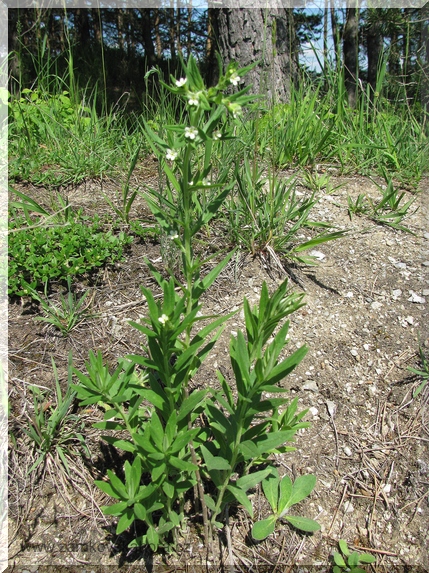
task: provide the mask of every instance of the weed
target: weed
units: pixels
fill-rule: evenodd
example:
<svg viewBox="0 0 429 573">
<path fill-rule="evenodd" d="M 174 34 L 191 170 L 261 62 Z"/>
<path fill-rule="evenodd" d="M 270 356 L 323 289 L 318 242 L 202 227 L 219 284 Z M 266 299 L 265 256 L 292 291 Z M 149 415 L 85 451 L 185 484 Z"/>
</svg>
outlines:
<svg viewBox="0 0 429 573">
<path fill-rule="evenodd" d="M 342 237 L 346 231 L 325 232 L 333 228 L 329 223 L 312 221 L 310 217 L 310 212 L 319 201 L 314 191 L 308 196 L 300 198 L 295 190 L 296 182 L 294 178 L 284 181 L 271 174 L 266 178 L 256 166 L 252 167 L 246 158 L 242 170 L 237 168 L 235 174 L 238 186 L 237 200 L 232 199 L 228 208 L 230 232 L 233 242 L 244 247 L 254 255 L 261 253 L 270 248 L 287 259 L 307 264 L 315 264 L 314 258 L 300 254 L 322 243 Z M 311 239 L 302 240 L 302 231 L 310 228 L 326 229 Z"/>
<path fill-rule="evenodd" d="M 414 392 L 413 394 L 413 398 L 417 397 L 421 392 L 425 388 L 429 381 L 429 355 L 427 355 L 422 345 L 420 343 L 419 348 L 419 354 L 421 366 L 421 370 L 416 369 L 409 367 L 408 370 L 412 372 L 418 376 L 422 378 L 422 382 Z"/>
<path fill-rule="evenodd" d="M 365 573 L 365 570 L 360 567 L 361 564 L 370 564 L 375 562 L 376 560 L 373 556 L 367 553 L 350 552 L 346 541 L 340 539 L 339 544 L 341 553 L 337 552 L 333 553 L 333 559 L 335 564 L 333 568 L 333 573 Z"/>
<path fill-rule="evenodd" d="M 31 474 L 43 461 L 44 465 L 50 459 L 57 467 L 62 466 L 67 474 L 71 474 L 66 456 L 76 455 L 75 444 L 79 443 L 87 451 L 84 439 L 81 433 L 75 429 L 79 422 L 79 416 L 69 413 L 76 396 L 71 386 L 72 374 L 72 357 L 69 353 L 68 370 L 68 383 L 66 392 L 63 396 L 60 386 L 55 362 L 52 358 L 52 365 L 55 381 L 56 404 L 54 405 L 42 391 L 36 386 L 30 386 L 33 396 L 34 414 L 27 415 L 29 424 L 25 432 L 33 442 L 37 452 L 37 459 L 27 472 Z"/>
<path fill-rule="evenodd" d="M 246 89 L 227 96 L 223 92 L 247 71 L 231 63 L 215 88 L 206 89 L 192 56 L 184 67 L 185 77 L 173 81 L 172 93 L 185 100 L 187 108 L 186 125 L 166 126 L 164 140 L 145 123 L 148 142 L 159 158 L 166 177 L 164 193 L 149 188 L 144 196 L 160 226 L 181 253 L 182 281 L 171 272 L 168 281 L 148 262 L 149 267 L 164 296 L 157 301 L 149 288 L 142 288 L 148 307 L 148 316 L 138 323 L 131 323 L 146 339 L 145 352 L 122 358 L 112 375 L 104 365 L 101 354 L 90 354 L 86 375 L 75 370 L 79 383 L 74 386 L 82 405 L 101 403 L 110 406 L 97 428 L 124 432 L 122 437 L 103 436 L 108 443 L 132 454 L 134 461 L 124 463 L 124 481 L 109 470 L 108 481 L 100 480 L 96 485 L 118 502 L 103 508 L 104 513 L 118 518 L 116 533 L 121 533 L 136 521 L 144 522 L 147 529 L 130 543 L 130 547 L 149 545 L 153 551 L 163 547 L 170 551 L 176 546 L 178 531 L 185 518 L 185 494 L 196 487 L 202 508 L 205 542 L 210 545 L 214 530 L 221 528 L 229 504 L 241 504 L 253 518 L 252 506 L 248 493 L 273 471 L 270 467 L 254 472 L 253 466 L 268 462 L 271 454 L 288 451 L 297 430 L 309 425 L 301 421 L 305 412 L 296 413 L 298 402 L 272 396 L 285 391 L 277 384 L 301 362 L 308 350 L 303 346 L 286 358 L 280 358 L 288 339 L 288 321 L 274 332 L 281 321 L 302 306 L 303 295 L 288 293 L 286 281 L 270 297 L 266 284 L 262 289 L 259 305 L 253 309 L 244 301 L 246 336 L 241 332 L 230 343 L 230 353 L 235 382 L 235 393 L 222 375 L 218 374 L 221 389 L 190 389 L 190 382 L 213 347 L 228 316 L 201 316 L 201 296 L 208 290 L 232 257 L 232 252 L 203 277 L 200 273 L 204 263 L 193 252 L 195 236 L 219 211 L 231 189 L 225 169 L 210 181 L 212 148 L 228 133 L 228 122 L 235 121 L 243 106 L 251 100 Z M 212 191 L 203 209 L 199 208 L 199 198 Z"/>
<path fill-rule="evenodd" d="M 415 197 L 404 203 L 402 201 L 406 192 L 399 193 L 395 187 L 391 178 L 390 179 L 384 171 L 386 185 L 382 186 L 374 182 L 381 193 L 381 198 L 374 201 L 368 196 L 364 194 L 359 194 L 355 202 L 349 197 L 347 198 L 348 202 L 348 213 L 351 220 L 353 214 L 358 215 L 365 215 L 377 223 L 407 232 L 412 233 L 409 229 L 402 224 L 403 219 L 409 215 L 410 209 L 415 201 Z"/>
<path fill-rule="evenodd" d="M 9 224 L 9 264 L 8 291 L 9 295 L 25 296 L 30 293 L 26 290 L 25 282 L 33 289 L 43 287 L 49 280 L 65 280 L 69 277 L 86 273 L 103 265 L 107 262 L 113 262 L 121 259 L 124 247 L 133 240 L 122 231 L 116 236 L 110 231 L 106 232 L 98 216 L 88 220 L 79 215 L 61 224 L 46 224 L 46 219 L 29 219 L 29 207 L 26 208 L 25 219 L 16 212 L 12 211 L 12 217 Z"/>
<path fill-rule="evenodd" d="M 39 302 L 43 309 L 46 315 L 45 317 L 36 317 L 35 320 L 46 322 L 54 326 L 65 336 L 66 336 L 77 326 L 86 319 L 92 316 L 87 312 L 91 301 L 84 306 L 89 291 L 85 292 L 79 299 L 73 294 L 71 287 L 71 277 L 67 276 L 67 296 L 60 295 L 60 305 L 57 305 L 49 300 L 47 292 L 48 285 L 47 281 L 45 284 L 43 297 L 33 288 L 29 284 L 22 281 L 25 290 L 31 298 Z"/>
</svg>

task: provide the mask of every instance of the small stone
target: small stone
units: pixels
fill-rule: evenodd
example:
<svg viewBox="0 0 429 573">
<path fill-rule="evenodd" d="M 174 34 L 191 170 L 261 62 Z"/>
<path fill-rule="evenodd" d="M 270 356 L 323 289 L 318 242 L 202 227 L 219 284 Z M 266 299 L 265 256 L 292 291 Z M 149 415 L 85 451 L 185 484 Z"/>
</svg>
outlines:
<svg viewBox="0 0 429 573">
<path fill-rule="evenodd" d="M 429 289 L 425 289 L 422 291 L 422 295 L 425 296 L 429 296 Z"/>
<path fill-rule="evenodd" d="M 429 261 L 425 261 L 421 264 L 424 266 L 429 267 Z"/>
<path fill-rule="evenodd" d="M 411 316 L 407 316 L 405 319 L 405 320 L 407 323 L 412 325 L 414 322 L 414 318 Z"/>
<path fill-rule="evenodd" d="M 326 400 L 326 404 L 328 411 L 329 415 L 334 418 L 337 408 L 336 404 L 332 401 L 328 400 Z"/>
<path fill-rule="evenodd" d="M 369 351 L 370 349 L 370 344 L 364 344 L 363 347 L 365 351 Z"/>
<path fill-rule="evenodd" d="M 383 488 L 382 487 L 383 491 L 387 494 L 390 493 L 391 489 L 391 484 L 385 484 Z"/>
<path fill-rule="evenodd" d="M 354 507 L 350 501 L 346 501 L 344 505 L 344 510 L 346 513 L 350 513 L 354 512 Z"/>
<path fill-rule="evenodd" d="M 321 252 L 316 250 L 313 250 L 309 252 L 310 255 L 320 261 L 322 261 L 326 256 L 325 254 Z"/>
<path fill-rule="evenodd" d="M 318 412 L 318 409 L 315 407 L 311 407 L 310 406 L 309 411 L 314 417 L 317 416 Z"/>
<path fill-rule="evenodd" d="M 346 445 L 343 449 L 345 454 L 349 457 L 352 456 L 352 450 L 347 446 Z"/>
<path fill-rule="evenodd" d="M 354 295 L 353 292 L 349 291 L 351 292 L 347 292 L 344 296 L 347 298 L 353 298 Z"/>
<path fill-rule="evenodd" d="M 318 392 L 318 387 L 316 382 L 312 380 L 308 380 L 302 387 L 303 390 L 306 390 L 314 392 Z"/>
<path fill-rule="evenodd" d="M 357 357 L 358 355 L 358 353 L 357 349 L 351 349 L 350 352 L 353 355 L 351 356 Z"/>
<path fill-rule="evenodd" d="M 372 397 L 376 395 L 377 391 L 376 387 L 374 385 L 370 385 L 369 387 L 368 385 L 368 394 Z"/>
<path fill-rule="evenodd" d="M 424 238 L 429 240 L 429 232 L 425 232 L 423 235 Z"/>
<path fill-rule="evenodd" d="M 394 263 L 394 266 L 398 269 L 406 269 L 407 267 L 407 265 L 405 263 L 401 262 L 396 262 L 398 263 Z"/>
<path fill-rule="evenodd" d="M 409 299 L 408 297 L 408 301 L 419 304 L 423 304 L 427 301 L 426 300 L 424 297 L 420 296 L 416 293 L 413 291 L 409 291 L 410 295 L 411 295 Z"/>
<path fill-rule="evenodd" d="M 397 300 L 402 294 L 402 293 L 401 289 L 394 289 L 393 291 L 392 289 L 392 294 L 393 298 Z"/>
<path fill-rule="evenodd" d="M 371 309 L 374 310 L 378 310 L 382 308 L 383 304 L 377 301 L 375 301 L 371 303 Z"/>
</svg>

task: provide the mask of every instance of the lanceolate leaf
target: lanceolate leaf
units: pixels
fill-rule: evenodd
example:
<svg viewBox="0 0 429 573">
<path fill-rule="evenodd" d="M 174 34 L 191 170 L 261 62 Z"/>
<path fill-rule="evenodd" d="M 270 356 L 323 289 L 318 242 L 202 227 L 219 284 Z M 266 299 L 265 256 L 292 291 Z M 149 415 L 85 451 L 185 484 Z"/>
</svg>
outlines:
<svg viewBox="0 0 429 573">
<path fill-rule="evenodd" d="M 252 536 L 255 540 L 259 541 L 264 539 L 273 533 L 275 529 L 276 521 L 276 517 L 273 515 L 268 518 L 257 522 L 253 525 L 252 532 Z"/>
<path fill-rule="evenodd" d="M 284 518 L 296 528 L 302 531 L 309 532 L 314 532 L 320 530 L 321 526 L 315 521 L 308 518 L 298 516 L 294 516 L 286 515 Z"/>
</svg>

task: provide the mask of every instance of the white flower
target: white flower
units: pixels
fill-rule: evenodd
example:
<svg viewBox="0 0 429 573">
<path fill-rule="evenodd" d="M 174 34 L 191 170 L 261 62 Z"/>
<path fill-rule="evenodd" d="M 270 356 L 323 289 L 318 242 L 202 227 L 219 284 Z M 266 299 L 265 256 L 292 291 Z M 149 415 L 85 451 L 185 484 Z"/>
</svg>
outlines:
<svg viewBox="0 0 429 573">
<path fill-rule="evenodd" d="M 167 150 L 166 155 L 166 159 L 168 160 L 175 161 L 178 156 L 178 152 L 174 150 L 168 149 Z"/>
<path fill-rule="evenodd" d="M 184 134 L 185 138 L 187 138 L 191 140 L 195 140 L 195 139 L 198 134 L 198 130 L 194 127 L 185 127 L 185 131 Z"/>
<path fill-rule="evenodd" d="M 205 186 L 210 186 L 210 180 L 208 178 L 204 178 L 202 181 L 202 185 Z"/>
<path fill-rule="evenodd" d="M 169 234 L 169 239 L 171 240 L 178 239 L 179 237 L 178 233 L 174 230 L 171 230 Z"/>
<path fill-rule="evenodd" d="M 235 71 L 231 76 L 230 79 L 230 83 L 234 85 L 234 86 L 238 86 L 238 85 L 241 81 L 240 75 L 239 77 Z"/>
<path fill-rule="evenodd" d="M 194 184 L 194 183 L 192 180 L 188 182 L 189 187 L 190 186 L 193 186 Z"/>
<path fill-rule="evenodd" d="M 196 108 L 199 104 L 199 101 L 198 96 L 199 95 L 193 94 L 192 93 L 188 99 L 188 104 L 191 106 L 196 106 Z"/>
<path fill-rule="evenodd" d="M 220 140 L 222 137 L 222 133 L 220 131 L 217 131 L 213 132 L 213 139 L 218 140 Z"/>
<path fill-rule="evenodd" d="M 158 319 L 161 324 L 165 325 L 166 323 L 169 319 L 167 315 L 163 314 Z"/>
<path fill-rule="evenodd" d="M 186 83 L 187 79 L 188 78 L 181 78 L 178 80 L 176 80 L 176 86 L 180 88 L 181 87 Z"/>
</svg>

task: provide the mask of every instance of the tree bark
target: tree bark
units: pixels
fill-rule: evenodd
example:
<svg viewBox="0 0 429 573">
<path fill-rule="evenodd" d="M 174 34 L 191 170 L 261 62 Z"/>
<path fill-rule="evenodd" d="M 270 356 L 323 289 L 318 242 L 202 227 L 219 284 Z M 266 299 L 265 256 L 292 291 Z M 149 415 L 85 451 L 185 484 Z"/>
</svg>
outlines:
<svg viewBox="0 0 429 573">
<path fill-rule="evenodd" d="M 346 21 L 344 31 L 343 43 L 344 63 L 344 70 L 345 84 L 348 96 L 348 102 L 350 107 L 355 107 L 356 103 L 357 93 L 358 67 L 357 65 L 358 59 L 358 12 L 356 8 L 346 8 Z"/>
<path fill-rule="evenodd" d="M 367 54 L 368 66 L 367 79 L 372 89 L 372 97 L 376 91 L 378 68 L 383 48 L 383 29 L 382 16 L 379 9 L 371 9 L 370 20 L 367 29 Z"/>
<path fill-rule="evenodd" d="M 290 84 L 296 72 L 291 55 L 293 43 L 293 35 L 291 31 L 289 10 L 283 9 L 262 9 L 224 8 L 213 10 L 218 47 L 225 67 L 231 61 L 236 61 L 239 67 L 243 67 L 255 62 L 260 63 L 244 77 L 244 85 L 252 85 L 253 93 L 264 95 L 270 103 L 284 102 L 288 101 L 290 92 Z"/>
</svg>

